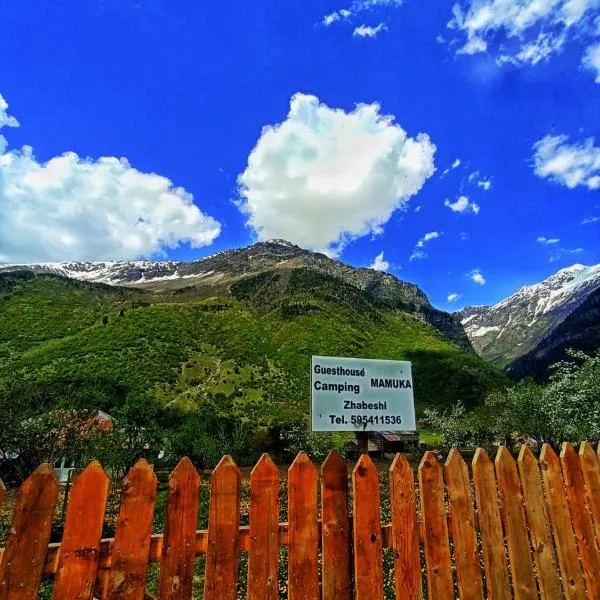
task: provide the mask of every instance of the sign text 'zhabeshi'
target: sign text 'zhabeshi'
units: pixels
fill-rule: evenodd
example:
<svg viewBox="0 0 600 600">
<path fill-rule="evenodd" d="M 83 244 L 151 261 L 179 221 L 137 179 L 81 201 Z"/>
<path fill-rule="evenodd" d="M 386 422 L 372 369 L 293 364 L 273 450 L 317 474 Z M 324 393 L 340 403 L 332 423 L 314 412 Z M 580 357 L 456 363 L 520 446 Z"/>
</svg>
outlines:
<svg viewBox="0 0 600 600">
<path fill-rule="evenodd" d="M 416 429 L 411 367 L 411 363 L 403 361 L 362 359 L 313 356 L 311 368 L 311 423 L 313 431 L 380 431 L 385 430 L 412 431 Z"/>
</svg>

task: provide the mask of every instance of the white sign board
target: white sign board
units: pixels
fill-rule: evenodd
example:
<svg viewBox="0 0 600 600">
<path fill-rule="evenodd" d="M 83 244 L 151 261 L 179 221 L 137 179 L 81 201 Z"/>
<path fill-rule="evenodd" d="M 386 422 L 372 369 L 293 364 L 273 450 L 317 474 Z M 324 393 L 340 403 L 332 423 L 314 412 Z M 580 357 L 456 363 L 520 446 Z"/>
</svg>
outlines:
<svg viewBox="0 0 600 600">
<path fill-rule="evenodd" d="M 402 361 L 360 359 L 313 356 L 311 368 L 311 425 L 313 431 L 380 431 L 384 430 L 411 431 L 416 430 L 411 363 Z"/>
</svg>

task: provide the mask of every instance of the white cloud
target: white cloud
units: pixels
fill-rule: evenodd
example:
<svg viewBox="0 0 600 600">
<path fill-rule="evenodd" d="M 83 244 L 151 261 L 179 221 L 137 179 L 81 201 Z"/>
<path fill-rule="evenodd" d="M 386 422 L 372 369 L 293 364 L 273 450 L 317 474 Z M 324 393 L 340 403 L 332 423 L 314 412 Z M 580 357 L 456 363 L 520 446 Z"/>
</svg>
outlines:
<svg viewBox="0 0 600 600">
<path fill-rule="evenodd" d="M 552 35 L 547 33 L 541 32 L 535 40 L 524 44 L 519 52 L 514 55 L 503 54 L 498 57 L 497 61 L 499 65 L 510 63 L 508 64 L 519 65 L 526 64 L 535 65 L 542 61 L 547 61 L 552 55 L 561 51 L 566 41 L 566 37 L 564 34 L 558 35 Z"/>
<path fill-rule="evenodd" d="M 4 127 L 19 127 L 19 123 L 15 117 L 8 115 L 8 109 L 9 105 L 0 93 L 0 130 Z M 7 144 L 6 140 L 3 135 L 0 134 L 0 156 L 6 150 Z M 1 184 L 1 178 L 0 181 Z"/>
<path fill-rule="evenodd" d="M 474 282 L 480 285 L 485 285 L 486 281 L 486 280 L 478 267 L 467 274 L 468 277 Z"/>
<path fill-rule="evenodd" d="M 583 219 L 581 223 L 583 225 L 587 224 L 591 224 L 595 223 L 600 222 L 600 216 L 593 216 L 595 217 L 591 217 Z"/>
<path fill-rule="evenodd" d="M 19 123 L 15 117 L 8 115 L 8 109 L 9 105 L 0 93 L 0 128 L 5 127 L 19 127 Z"/>
<path fill-rule="evenodd" d="M 448 171 L 455 169 L 460 166 L 461 162 L 461 161 L 458 157 L 453 163 L 442 172 L 442 176 L 444 176 L 450 172 Z"/>
<path fill-rule="evenodd" d="M 421 205 L 417 205 L 414 210 L 415 213 L 419 213 L 422 209 Z"/>
<path fill-rule="evenodd" d="M 588 46 L 582 61 L 585 68 L 589 70 L 595 71 L 595 82 L 600 84 L 600 43 Z"/>
<path fill-rule="evenodd" d="M 329 26 L 338 21 L 342 19 L 347 19 L 352 16 L 351 10 L 346 9 L 341 9 L 341 10 L 333 12 L 323 17 L 322 24 L 326 26 Z"/>
<path fill-rule="evenodd" d="M 471 173 L 468 177 L 468 182 L 477 186 L 481 188 L 485 191 L 489 191 L 492 186 L 492 180 L 488 177 L 482 176 L 479 170 L 478 170 Z"/>
<path fill-rule="evenodd" d="M 425 244 L 432 240 L 436 239 L 442 236 L 444 232 L 433 231 L 427 233 L 421 238 L 418 241 L 412 253 L 409 258 L 410 262 L 417 259 L 423 259 L 427 257 L 427 253 L 423 250 L 425 246 Z"/>
<path fill-rule="evenodd" d="M 209 245 L 220 233 L 220 224 L 205 214 L 194 204 L 192 195 L 182 188 L 173 186 L 170 180 L 153 173 L 143 173 L 130 166 L 125 158 L 103 157 L 98 159 L 82 158 L 72 152 L 67 152 L 46 162 L 37 161 L 30 146 L 5 152 L 6 147 L 0 149 L 0 263 L 82 260 L 128 259 L 158 254 L 183 242 L 189 242 L 193 247 Z M 17 127 L 17 122 L 6 114 L 6 102 L 0 102 L 0 124 Z"/>
<path fill-rule="evenodd" d="M 453 204 L 447 199 L 444 203 L 445 206 L 449 208 L 454 212 L 462 213 L 467 212 L 471 212 L 476 215 L 480 210 L 480 206 L 475 202 L 471 202 L 468 197 L 463 195 L 458 198 Z"/>
<path fill-rule="evenodd" d="M 549 253 L 549 262 L 554 262 L 563 258 L 563 257 L 581 253 L 585 250 L 580 247 L 572 249 L 563 248 L 559 248 Z"/>
<path fill-rule="evenodd" d="M 390 263 L 384 259 L 384 251 L 377 255 L 373 263 L 368 268 L 373 269 L 379 271 L 388 271 L 390 267 Z"/>
<path fill-rule="evenodd" d="M 544 236 L 541 236 L 537 238 L 537 242 L 544 245 L 554 245 L 559 243 L 561 239 L 557 238 L 548 238 Z"/>
<path fill-rule="evenodd" d="M 417 193 L 435 170 L 433 157 L 436 149 L 425 133 L 410 138 L 391 116 L 382 115 L 378 104 L 360 104 L 351 112 L 330 108 L 313 96 L 298 93 L 292 97 L 288 116 L 282 123 L 264 127 L 260 137 L 250 155 L 246 169 L 238 178 L 240 198 L 239 207 L 248 217 L 247 224 L 254 229 L 260 239 L 283 238 L 305 247 L 334 253 L 339 252 L 349 240 L 372 233 L 379 233 L 394 211 L 405 207 L 410 197 Z"/>
<path fill-rule="evenodd" d="M 450 303 L 452 303 L 456 301 L 460 298 L 460 295 L 456 293 L 452 293 L 447 296 L 447 301 Z"/>
<path fill-rule="evenodd" d="M 563 185 L 571 189 L 581 185 L 593 189 L 600 189 L 600 147 L 595 146 L 593 137 L 578 143 L 569 144 L 567 135 L 547 135 L 532 146 L 534 150 L 534 166 L 535 174 L 542 178 L 548 178 L 556 183 Z"/>
<path fill-rule="evenodd" d="M 320 23 L 326 26 L 330 26 L 335 23 L 343 20 L 347 20 L 358 16 L 359 14 L 372 11 L 376 9 L 396 8 L 402 5 L 403 0 L 354 0 L 348 8 L 337 10 L 323 17 Z"/>
<path fill-rule="evenodd" d="M 375 38 L 379 32 L 387 30 L 387 25 L 380 23 L 375 27 L 363 25 L 356 27 L 353 32 L 353 36 L 358 37 L 362 37 Z"/>
<path fill-rule="evenodd" d="M 421 260 L 427 258 L 428 254 L 425 251 L 421 250 L 413 250 L 413 251 L 409 257 L 409 261 L 411 262 L 414 260 Z"/>
<path fill-rule="evenodd" d="M 587 44 L 599 34 L 594 32 L 593 19 L 600 4 L 598 0 L 461 0 L 453 6 L 453 17 L 448 24 L 449 28 L 457 32 L 458 37 L 450 43 L 459 43 L 458 54 L 475 54 L 488 51 L 497 52 L 497 64 L 535 65 L 562 51 L 569 38 L 583 40 Z M 594 53 L 589 48 L 585 56 L 592 55 L 590 68 L 594 68 Z"/>
</svg>

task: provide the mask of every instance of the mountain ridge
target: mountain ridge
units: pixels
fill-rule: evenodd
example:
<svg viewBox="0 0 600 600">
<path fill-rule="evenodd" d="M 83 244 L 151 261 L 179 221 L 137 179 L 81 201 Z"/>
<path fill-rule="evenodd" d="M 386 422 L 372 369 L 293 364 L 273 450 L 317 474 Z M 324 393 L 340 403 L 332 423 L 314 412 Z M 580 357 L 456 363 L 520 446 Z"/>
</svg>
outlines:
<svg viewBox="0 0 600 600">
<path fill-rule="evenodd" d="M 309 268 L 335 277 L 367 293 L 385 307 L 407 312 L 430 324 L 463 349 L 473 351 L 470 341 L 456 316 L 433 307 L 424 292 L 415 284 L 403 281 L 390 274 L 363 267 L 354 267 L 319 253 L 304 249 L 285 240 L 273 239 L 243 248 L 227 250 L 193 261 L 119 261 L 52 263 L 0 265 L 0 273 L 27 269 L 36 273 L 49 273 L 76 279 L 119 286 L 147 289 L 156 292 L 175 292 L 184 293 L 186 289 L 203 290 L 206 296 L 228 293 L 232 285 L 241 279 L 271 269 Z"/>
<path fill-rule="evenodd" d="M 505 368 L 514 376 L 538 375 L 545 372 L 547 365 L 540 365 L 539 371 L 535 365 L 535 355 L 544 363 L 543 357 L 547 354 L 543 350 L 544 345 L 553 348 L 552 356 L 557 360 L 566 349 L 561 342 L 560 335 L 566 339 L 571 338 L 572 347 L 590 349 L 598 346 L 594 336 L 586 337 L 585 331 L 574 331 L 562 326 L 567 321 L 580 328 L 585 321 L 587 329 L 594 321 L 594 313 L 577 318 L 578 311 L 587 312 L 586 302 L 600 290 L 600 264 L 587 266 L 578 263 L 562 269 L 540 282 L 521 287 L 512 294 L 492 306 L 480 306 L 466 307 L 456 313 L 477 353 L 499 367 Z"/>
</svg>

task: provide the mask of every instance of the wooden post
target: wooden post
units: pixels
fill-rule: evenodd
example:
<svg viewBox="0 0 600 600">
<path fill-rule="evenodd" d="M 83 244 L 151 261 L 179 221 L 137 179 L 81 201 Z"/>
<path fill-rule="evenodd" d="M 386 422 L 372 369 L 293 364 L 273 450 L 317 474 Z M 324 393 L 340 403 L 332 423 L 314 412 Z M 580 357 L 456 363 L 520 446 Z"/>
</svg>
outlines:
<svg viewBox="0 0 600 600">
<path fill-rule="evenodd" d="M 364 454 L 368 455 L 369 452 L 368 447 L 368 440 L 369 442 L 368 432 L 364 431 L 359 431 L 361 432 L 356 432 L 356 436 L 358 445 L 359 456 Z"/>
</svg>

